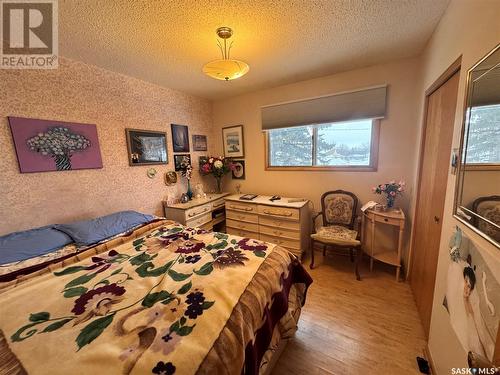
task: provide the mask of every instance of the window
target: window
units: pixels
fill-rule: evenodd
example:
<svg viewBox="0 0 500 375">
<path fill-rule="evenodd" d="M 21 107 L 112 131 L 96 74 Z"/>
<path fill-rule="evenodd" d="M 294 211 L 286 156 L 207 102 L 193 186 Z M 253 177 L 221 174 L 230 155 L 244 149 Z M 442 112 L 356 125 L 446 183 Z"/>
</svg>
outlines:
<svg viewBox="0 0 500 375">
<path fill-rule="evenodd" d="M 269 130 L 267 136 L 267 169 L 332 169 L 375 170 L 377 157 L 379 120 L 364 119 L 354 121 L 319 124 L 315 125 L 275 129 Z"/>
</svg>

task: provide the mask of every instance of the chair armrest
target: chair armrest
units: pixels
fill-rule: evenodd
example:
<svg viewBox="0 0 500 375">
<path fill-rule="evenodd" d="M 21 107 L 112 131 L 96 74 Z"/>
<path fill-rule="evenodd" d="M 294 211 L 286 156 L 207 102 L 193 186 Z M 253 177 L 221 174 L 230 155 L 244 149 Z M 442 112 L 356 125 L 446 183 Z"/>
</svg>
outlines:
<svg viewBox="0 0 500 375">
<path fill-rule="evenodd" d="M 316 227 L 315 222 L 316 224 L 316 220 L 322 213 L 323 212 L 319 212 L 315 214 L 312 217 L 312 233 L 315 234 L 316 232 Z"/>
</svg>

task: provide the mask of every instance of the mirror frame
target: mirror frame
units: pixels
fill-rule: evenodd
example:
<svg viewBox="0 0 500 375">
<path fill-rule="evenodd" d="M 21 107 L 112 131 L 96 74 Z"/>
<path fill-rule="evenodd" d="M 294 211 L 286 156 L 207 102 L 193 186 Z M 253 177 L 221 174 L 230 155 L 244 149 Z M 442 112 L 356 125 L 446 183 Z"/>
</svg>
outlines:
<svg viewBox="0 0 500 375">
<path fill-rule="evenodd" d="M 460 145 L 458 150 L 454 198 L 453 211 L 453 217 L 498 248 L 500 250 L 500 243 L 497 242 L 492 238 L 477 228 L 458 214 L 459 198 L 463 187 L 461 183 L 462 179 L 460 175 L 464 172 L 463 157 L 464 150 L 463 149 L 466 136 L 465 132 L 468 131 L 469 126 L 467 116 L 470 100 L 471 102 L 471 75 L 475 68 L 476 68 L 488 58 L 500 49 L 500 44 L 498 44 L 467 71 L 465 95 L 463 111 L 461 132 Z M 497 169 L 498 165 L 495 165 L 495 169 Z M 466 166 L 464 170 L 468 170 Z"/>
</svg>

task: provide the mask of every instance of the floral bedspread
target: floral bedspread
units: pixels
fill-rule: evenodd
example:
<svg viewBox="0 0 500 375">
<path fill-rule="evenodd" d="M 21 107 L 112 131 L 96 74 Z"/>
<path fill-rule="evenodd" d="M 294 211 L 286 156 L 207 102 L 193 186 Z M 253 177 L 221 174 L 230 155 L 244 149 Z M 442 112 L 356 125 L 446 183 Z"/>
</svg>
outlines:
<svg viewBox="0 0 500 375">
<path fill-rule="evenodd" d="M 255 282 L 259 269 L 274 270 L 277 276 L 262 275 L 274 293 L 282 291 L 284 281 L 290 274 L 293 257 L 278 247 L 254 240 L 182 226 L 178 224 L 160 222 L 157 227 L 136 238 L 95 255 L 24 282 L 0 293 L 0 372 L 43 374 L 73 373 L 90 374 L 195 374 L 202 368 L 218 367 L 206 362 L 211 358 L 216 341 L 221 341 L 228 322 L 238 310 L 235 306 L 247 289 L 256 289 L 255 295 L 262 292 Z M 275 250 L 279 251 L 267 265 L 262 266 Z M 267 310 L 271 300 L 260 304 Z"/>
</svg>

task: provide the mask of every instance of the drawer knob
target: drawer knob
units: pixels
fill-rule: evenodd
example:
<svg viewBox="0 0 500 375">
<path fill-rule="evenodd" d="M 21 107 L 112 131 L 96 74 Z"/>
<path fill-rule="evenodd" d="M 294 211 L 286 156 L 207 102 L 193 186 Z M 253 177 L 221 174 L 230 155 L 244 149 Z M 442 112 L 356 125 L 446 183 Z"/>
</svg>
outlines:
<svg viewBox="0 0 500 375">
<path fill-rule="evenodd" d="M 388 222 L 388 219 L 386 218 L 383 219 L 385 220 L 383 221 Z"/>
</svg>

